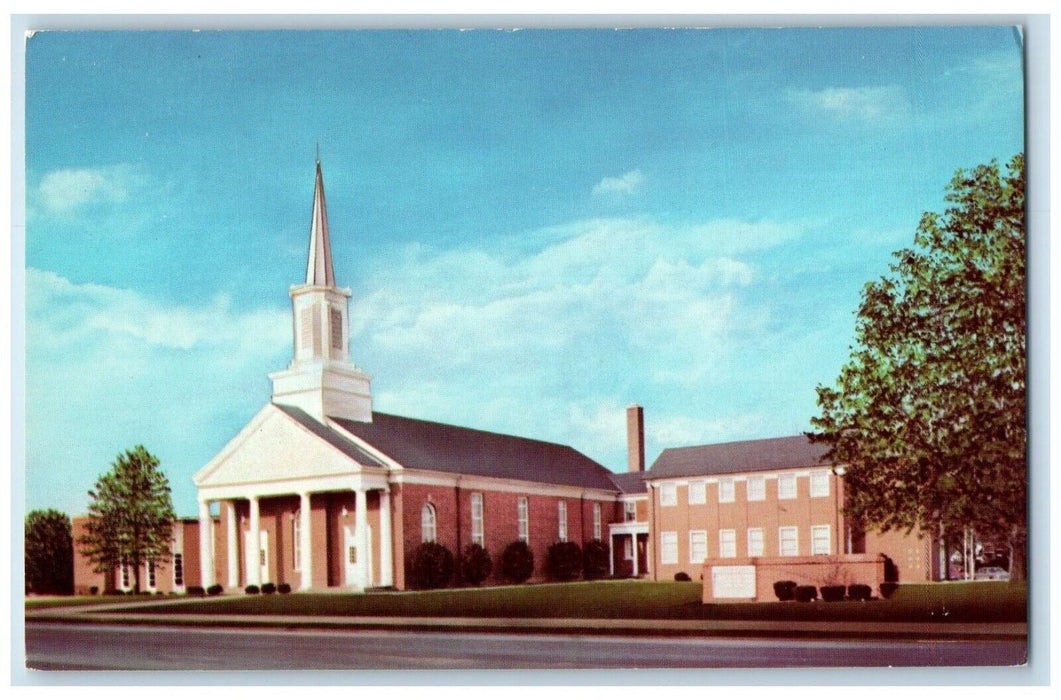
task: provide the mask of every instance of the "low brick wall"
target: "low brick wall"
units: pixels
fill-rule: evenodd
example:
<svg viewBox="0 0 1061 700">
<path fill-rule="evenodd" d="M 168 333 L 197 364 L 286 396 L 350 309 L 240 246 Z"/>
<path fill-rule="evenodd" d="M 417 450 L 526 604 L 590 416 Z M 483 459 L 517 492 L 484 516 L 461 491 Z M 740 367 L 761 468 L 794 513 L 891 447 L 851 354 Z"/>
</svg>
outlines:
<svg viewBox="0 0 1061 700">
<path fill-rule="evenodd" d="M 884 579 L 884 557 L 879 555 L 853 554 L 847 555 L 793 557 L 766 557 L 711 559 L 705 560 L 703 572 L 703 602 L 740 602 L 753 601 L 764 602 L 777 600 L 773 587 L 774 581 L 793 580 L 799 585 L 813 585 L 819 588 L 824 585 L 837 585 L 866 584 L 876 590 Z"/>
</svg>

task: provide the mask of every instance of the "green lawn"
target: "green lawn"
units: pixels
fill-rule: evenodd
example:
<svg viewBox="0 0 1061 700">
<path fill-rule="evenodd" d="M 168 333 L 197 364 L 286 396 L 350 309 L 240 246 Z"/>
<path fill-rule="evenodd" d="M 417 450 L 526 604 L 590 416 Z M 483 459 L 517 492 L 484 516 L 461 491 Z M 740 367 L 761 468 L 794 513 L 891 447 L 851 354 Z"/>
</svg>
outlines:
<svg viewBox="0 0 1061 700">
<path fill-rule="evenodd" d="M 170 595 L 165 596 L 147 594 L 135 595 L 106 595 L 84 596 L 63 596 L 27 598 L 24 605 L 27 610 L 34 610 L 61 607 L 70 607 L 129 602 L 141 602 L 153 600 L 169 600 L 182 599 L 182 596 Z"/>
<path fill-rule="evenodd" d="M 997 582 L 903 584 L 891 600 L 799 603 L 785 602 L 701 604 L 701 583 L 609 581 L 396 593 L 335 594 L 305 594 L 210 597 L 177 605 L 138 606 L 129 612 L 168 614 L 239 614 L 333 616 L 529 617 L 546 618 L 789 620 L 796 621 L 1026 622 L 1026 585 Z M 145 598 L 116 598 L 131 601 Z"/>
</svg>

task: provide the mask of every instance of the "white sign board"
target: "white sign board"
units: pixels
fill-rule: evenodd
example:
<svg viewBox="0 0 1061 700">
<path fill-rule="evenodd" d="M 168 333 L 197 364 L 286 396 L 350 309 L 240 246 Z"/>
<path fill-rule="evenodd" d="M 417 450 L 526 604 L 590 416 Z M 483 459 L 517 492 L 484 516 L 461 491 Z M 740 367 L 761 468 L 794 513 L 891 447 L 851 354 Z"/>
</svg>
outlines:
<svg viewBox="0 0 1061 700">
<path fill-rule="evenodd" d="M 711 566 L 712 586 L 712 594 L 714 598 L 737 598 L 754 599 L 756 595 L 756 566 L 748 565 L 746 566 Z"/>
</svg>

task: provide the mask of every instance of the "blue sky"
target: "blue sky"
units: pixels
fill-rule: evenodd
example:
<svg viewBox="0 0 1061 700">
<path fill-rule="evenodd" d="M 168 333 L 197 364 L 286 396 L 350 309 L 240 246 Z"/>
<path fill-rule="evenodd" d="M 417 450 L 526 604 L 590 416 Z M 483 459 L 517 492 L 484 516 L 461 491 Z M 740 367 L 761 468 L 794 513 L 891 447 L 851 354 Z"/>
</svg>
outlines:
<svg viewBox="0 0 1061 700">
<path fill-rule="evenodd" d="M 944 188 L 956 170 L 1024 150 L 1021 49 L 1009 27 L 890 29 L 254 32 L 44 32 L 29 39 L 26 58 L 26 506 L 84 512 L 89 488 L 121 450 L 141 442 L 162 459 L 180 514 L 195 514 L 192 477 L 269 398 L 268 372 L 287 367 L 291 353 L 288 287 L 304 274 L 316 144 L 320 143 L 337 279 L 352 289 L 351 348 L 354 361 L 372 375 L 376 410 L 568 443 L 617 472 L 625 469 L 624 407 L 645 405 L 648 461 L 664 447 L 800 433 L 815 413 L 815 385 L 833 381 L 847 356 L 860 289 L 886 271 L 892 251 L 909 244 L 923 211 L 942 211 Z"/>
</svg>

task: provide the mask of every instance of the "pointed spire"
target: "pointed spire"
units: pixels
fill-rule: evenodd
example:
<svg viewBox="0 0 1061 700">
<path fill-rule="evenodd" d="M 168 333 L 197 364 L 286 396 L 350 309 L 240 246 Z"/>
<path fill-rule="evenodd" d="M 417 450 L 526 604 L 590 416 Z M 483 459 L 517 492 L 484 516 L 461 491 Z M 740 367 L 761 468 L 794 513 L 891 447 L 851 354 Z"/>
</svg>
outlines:
<svg viewBox="0 0 1061 700">
<path fill-rule="evenodd" d="M 318 157 L 316 164 L 316 177 L 310 237 L 310 243 L 307 269 L 306 284 L 315 286 L 334 287 L 335 283 L 330 244 L 324 188 L 320 161 Z"/>
</svg>

